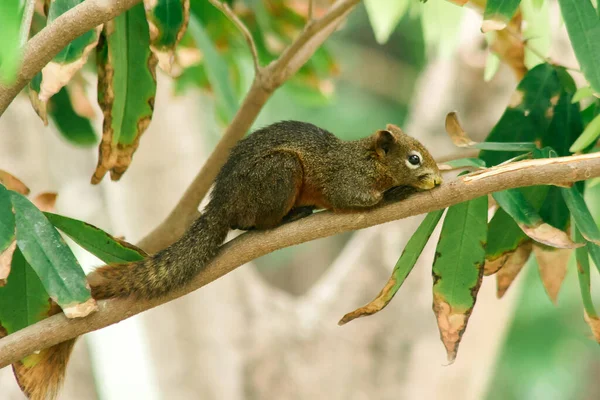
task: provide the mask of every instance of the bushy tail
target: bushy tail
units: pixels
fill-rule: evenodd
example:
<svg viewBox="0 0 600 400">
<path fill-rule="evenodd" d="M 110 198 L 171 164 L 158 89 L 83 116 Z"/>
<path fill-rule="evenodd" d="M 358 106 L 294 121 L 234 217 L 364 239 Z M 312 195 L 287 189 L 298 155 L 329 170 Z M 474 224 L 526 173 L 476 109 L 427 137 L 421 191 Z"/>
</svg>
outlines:
<svg viewBox="0 0 600 400">
<path fill-rule="evenodd" d="M 183 236 L 176 242 L 167 248 L 143 260 L 133 263 L 103 266 L 95 270 L 88 278 L 94 298 L 101 299 L 132 296 L 149 299 L 159 297 L 189 282 L 217 253 L 229 230 L 228 221 L 209 205 L 203 215 L 195 221 Z"/>
<path fill-rule="evenodd" d="M 97 299 L 132 296 L 149 299 L 159 297 L 186 284 L 216 255 L 220 246 L 225 239 L 229 229 L 228 220 L 212 209 L 209 204 L 203 215 L 193 223 L 183 237 L 169 247 L 139 262 L 104 266 L 97 269 L 88 275 L 93 297 Z M 23 391 L 32 400 L 51 400 L 55 398 L 63 382 L 68 360 L 76 339 L 72 339 L 41 351 L 43 355 L 33 369 L 27 370 L 20 375 L 15 368 L 16 376 Z"/>
</svg>

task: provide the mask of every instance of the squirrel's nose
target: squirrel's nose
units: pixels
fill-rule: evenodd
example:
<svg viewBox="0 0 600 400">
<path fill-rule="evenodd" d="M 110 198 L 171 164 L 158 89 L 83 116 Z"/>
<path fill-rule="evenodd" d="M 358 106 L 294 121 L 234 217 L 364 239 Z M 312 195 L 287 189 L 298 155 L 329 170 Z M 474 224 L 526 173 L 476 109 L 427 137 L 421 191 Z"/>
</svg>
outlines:
<svg viewBox="0 0 600 400">
<path fill-rule="evenodd" d="M 434 178 L 434 184 L 435 186 L 439 186 L 442 182 L 442 178 L 441 175 L 435 175 Z"/>
</svg>

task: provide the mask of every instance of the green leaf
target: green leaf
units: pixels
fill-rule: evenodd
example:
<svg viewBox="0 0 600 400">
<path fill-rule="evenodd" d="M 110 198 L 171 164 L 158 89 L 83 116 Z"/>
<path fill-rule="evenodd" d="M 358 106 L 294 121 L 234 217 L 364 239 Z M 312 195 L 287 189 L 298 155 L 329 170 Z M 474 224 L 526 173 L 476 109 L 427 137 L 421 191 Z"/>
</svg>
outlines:
<svg viewBox="0 0 600 400">
<path fill-rule="evenodd" d="M 9 190 L 7 190 L 4 186 L 0 184 L 0 254 L 9 247 L 9 246 L 13 241 L 15 237 L 15 218 L 12 209 L 11 195 Z"/>
<path fill-rule="evenodd" d="M 46 102 L 64 86 L 69 82 L 76 72 L 80 70 L 87 61 L 89 54 L 96 46 L 100 32 L 100 25 L 74 39 L 57 54 L 42 70 L 42 77 L 39 94 L 40 101 Z M 49 5 L 47 23 L 49 24 L 66 12 L 83 2 L 85 0 L 52 0 Z"/>
<path fill-rule="evenodd" d="M 483 168 L 487 167 L 484 161 L 478 158 L 462 158 L 460 159 L 450 160 L 442 164 L 450 167 L 454 169 L 459 168 L 470 167 Z"/>
<path fill-rule="evenodd" d="M 570 149 L 573 144 L 582 133 L 583 129 L 583 125 L 578 104 L 572 104 L 572 95 L 566 91 L 562 90 L 558 101 L 553 110 L 553 117 L 547 131 L 542 137 L 542 145 L 552 148 L 558 156 L 566 156 L 570 155 Z"/>
<path fill-rule="evenodd" d="M 521 229 L 516 223 L 513 218 L 502 209 L 498 209 L 490 221 L 488 231 L 488 243 L 486 247 L 486 260 L 491 262 L 498 260 L 505 255 L 513 252 L 521 245 L 530 240 L 530 239 Z M 491 273 L 495 272 L 498 269 L 493 267 Z"/>
<path fill-rule="evenodd" d="M 156 78 L 155 73 L 156 59 L 149 48 L 149 34 L 143 5 L 139 4 L 105 24 L 103 34 L 104 39 L 98 44 L 98 101 L 104 113 L 103 133 L 98 164 L 91 183 L 98 184 L 107 172 L 111 171 L 111 179 L 118 180 L 127 169 L 138 146 L 140 137 L 149 125 L 152 117 L 156 90 Z"/>
<path fill-rule="evenodd" d="M 183 36 L 187 27 L 187 23 L 189 19 L 189 0 L 144 0 L 146 15 L 150 28 L 150 47 L 158 59 L 160 67 L 167 72 L 171 71 L 173 63 L 176 46 Z"/>
<path fill-rule="evenodd" d="M 522 36 L 527 39 L 527 44 L 524 48 L 525 56 L 524 63 L 527 68 L 531 69 L 540 64 L 546 61 L 537 54 L 547 57 L 551 44 L 551 30 L 550 23 L 549 6 L 548 2 L 540 4 L 535 4 L 536 0 L 521 0 L 521 10 L 523 17 L 523 31 Z"/>
<path fill-rule="evenodd" d="M 438 56 L 442 59 L 449 59 L 454 53 L 458 42 L 462 16 L 465 14 L 465 8 L 459 6 L 448 1 L 431 1 L 421 5 L 422 11 L 421 23 L 423 28 L 423 34 L 427 47 L 437 47 Z"/>
<path fill-rule="evenodd" d="M 84 316 L 77 314 L 82 310 L 78 307 L 90 300 L 91 296 L 88 288 L 85 275 L 75 257 L 60 235 L 39 209 L 26 198 L 18 193 L 12 192 L 12 203 L 15 211 L 16 231 L 17 244 L 27 261 L 32 267 L 40 278 L 44 287 L 50 296 L 63 310 L 67 316 Z M 83 311 L 92 312 L 85 307 Z"/>
<path fill-rule="evenodd" d="M 511 152 L 518 152 L 529 151 L 537 149 L 537 145 L 532 142 L 478 142 L 469 147 L 473 148 L 490 151 Z"/>
<path fill-rule="evenodd" d="M 74 110 L 66 87 L 63 87 L 58 93 L 51 98 L 48 106 L 48 110 L 52 119 L 56 125 L 60 133 L 71 143 L 78 146 L 89 147 L 97 143 L 98 139 L 89 119 L 80 116 Z"/>
<path fill-rule="evenodd" d="M 223 108 L 227 121 L 231 121 L 239 106 L 238 101 L 231 83 L 228 65 L 217 51 L 199 19 L 193 14 L 190 19 L 189 27 L 189 31 L 204 55 L 205 66 L 208 79 L 215 92 L 217 101 Z"/>
<path fill-rule="evenodd" d="M 37 322 L 45 318 L 49 312 L 51 304 L 47 293 L 40 279 L 32 268 L 23 256 L 22 252 L 17 248 L 13 254 L 11 272 L 10 277 L 7 281 L 6 285 L 0 288 L 0 328 L 4 328 L 8 334 L 13 333 Z"/>
<path fill-rule="evenodd" d="M 581 247 L 576 250 L 576 255 L 577 267 L 580 290 L 585 311 L 588 316 L 594 318 L 598 317 L 592 299 L 591 294 L 589 257 L 587 247 Z M 574 228 L 573 235 L 575 241 L 583 241 L 581 234 L 577 228 Z"/>
<path fill-rule="evenodd" d="M 53 225 L 73 239 L 76 243 L 108 264 L 113 263 L 121 263 L 142 260 L 147 255 L 142 250 L 126 242 L 117 239 L 98 228 L 84 222 L 59 215 L 51 213 L 45 213 L 46 216 Z"/>
<path fill-rule="evenodd" d="M 576 103 L 582 100 L 593 96 L 595 94 L 594 93 L 593 89 L 589 86 L 586 87 L 578 88 L 572 99 L 572 103 Z"/>
<path fill-rule="evenodd" d="M 501 63 L 499 56 L 494 53 L 490 51 L 487 56 L 486 61 L 484 73 L 484 81 L 489 82 L 496 74 L 498 70 Z"/>
<path fill-rule="evenodd" d="M 0 4 L 0 83 L 7 85 L 12 84 L 15 80 L 21 57 L 20 40 L 20 29 L 22 14 L 21 2 L 17 0 L 2 0 Z"/>
<path fill-rule="evenodd" d="M 460 340 L 466 328 L 468 320 L 474 306 L 482 278 L 485 249 L 487 238 L 487 218 L 488 200 L 486 195 L 470 201 L 460 203 L 449 208 L 443 224 L 439 241 L 436 250 L 436 255 L 433 267 L 434 283 L 433 287 L 434 303 L 433 308 L 437 318 L 441 338 L 446 348 L 449 361 L 453 361 L 456 356 Z"/>
<path fill-rule="evenodd" d="M 561 192 L 566 203 L 571 213 L 573 219 L 578 229 L 586 240 L 600 245 L 600 231 L 593 218 L 588 208 L 582 195 L 579 191 L 576 186 L 569 188 L 561 188 Z"/>
<path fill-rule="evenodd" d="M 512 18 L 519 6 L 521 0 L 487 0 L 483 16 L 484 20 L 481 28 L 484 33 L 491 30 L 500 30 L 504 29 Z"/>
<path fill-rule="evenodd" d="M 375 35 L 376 40 L 380 44 L 385 44 L 396 27 L 408 9 L 409 4 L 409 0 L 365 0 L 365 6 L 371 26 Z"/>
<path fill-rule="evenodd" d="M 540 64 L 528 72 L 520 83 L 503 115 L 487 137 L 485 142 L 539 142 L 546 133 L 551 121 L 553 102 L 558 101 L 561 91 L 561 82 L 556 68 L 548 64 Z M 492 152 L 483 150 L 479 156 L 488 166 L 492 166 L 519 155 L 516 151 Z"/>
<path fill-rule="evenodd" d="M 600 135 L 600 115 L 596 115 L 596 116 L 585 128 L 583 132 L 570 148 L 569 150 L 572 152 L 579 152 L 585 149 L 592 144 L 595 143 Z"/>
<path fill-rule="evenodd" d="M 441 209 L 432 212 L 427 215 L 409 241 L 397 262 L 390 278 L 383 289 L 375 299 L 368 304 L 354 311 L 347 314 L 337 324 L 342 325 L 356 318 L 371 315 L 377 313 L 387 306 L 412 270 L 439 221 L 445 209 Z"/>
<path fill-rule="evenodd" d="M 600 93 L 600 39 L 600 20 L 592 4 L 589 0 L 559 0 L 560 9 L 572 44 L 573 49 L 581 67 L 583 73 L 593 89 L 596 93 Z"/>
</svg>

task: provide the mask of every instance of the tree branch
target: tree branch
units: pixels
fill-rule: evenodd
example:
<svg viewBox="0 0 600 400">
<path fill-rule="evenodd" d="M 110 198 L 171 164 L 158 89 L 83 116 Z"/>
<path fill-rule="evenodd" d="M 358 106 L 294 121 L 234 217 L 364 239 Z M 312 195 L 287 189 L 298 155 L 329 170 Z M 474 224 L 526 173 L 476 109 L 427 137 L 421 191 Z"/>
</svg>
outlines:
<svg viewBox="0 0 600 400">
<path fill-rule="evenodd" d="M 99 311 L 85 318 L 68 320 L 63 314 L 55 315 L 14 333 L 0 340 L 0 368 L 7 366 L 38 350 L 51 346 L 91 331 L 102 328 L 184 295 L 209 283 L 250 261 L 278 249 L 352 230 L 360 229 L 432 211 L 506 189 L 534 185 L 544 185 L 578 181 L 600 176 L 600 153 L 558 158 L 521 161 L 463 176 L 434 190 L 418 193 L 402 201 L 388 204 L 367 211 L 345 214 L 336 214 L 329 212 L 322 212 L 271 230 L 248 232 L 228 242 L 213 261 L 200 272 L 189 285 L 162 298 L 149 301 L 124 300 L 118 299 L 99 302 Z"/>
<path fill-rule="evenodd" d="M 250 49 L 252 55 L 254 67 L 255 74 L 259 75 L 261 72 L 260 62 L 258 56 L 258 52 L 254 41 L 252 35 L 248 29 L 245 25 L 237 16 L 229 6 L 229 5 L 219 0 L 209 0 L 212 4 L 222 12 L 240 31 L 244 37 Z"/>
<path fill-rule="evenodd" d="M 21 67 L 18 73 L 15 83 L 9 86 L 0 85 L 0 117 L 13 100 L 31 79 L 69 43 L 76 38 L 97 26 L 113 18 L 137 4 L 142 0 L 86 0 L 63 14 L 28 41 L 23 51 L 23 57 Z"/>
<path fill-rule="evenodd" d="M 137 244 L 147 252 L 152 253 L 168 246 L 180 237 L 191 223 L 199 216 L 198 207 L 210 188 L 217 174 L 226 161 L 230 150 L 248 131 L 271 94 L 301 67 L 314 53 L 327 38 L 339 25 L 360 0 L 338 0 L 321 18 L 310 21 L 295 41 L 284 51 L 280 57 L 261 69 L 261 73 L 255 75 L 254 81 L 241 106 L 217 145 L 176 206 L 162 223 Z M 210 0 L 214 4 L 218 0 Z"/>
</svg>

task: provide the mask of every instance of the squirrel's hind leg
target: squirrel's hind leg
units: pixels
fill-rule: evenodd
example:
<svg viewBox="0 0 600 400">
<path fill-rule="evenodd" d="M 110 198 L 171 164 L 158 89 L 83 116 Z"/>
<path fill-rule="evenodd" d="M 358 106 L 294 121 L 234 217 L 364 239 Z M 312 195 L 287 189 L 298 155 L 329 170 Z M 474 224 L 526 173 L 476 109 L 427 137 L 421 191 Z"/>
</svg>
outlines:
<svg viewBox="0 0 600 400">
<path fill-rule="evenodd" d="M 234 216 L 232 225 L 244 229 L 252 228 L 261 229 L 267 229 L 280 225 L 295 203 L 303 181 L 303 169 L 296 155 L 288 152 L 276 152 L 262 157 L 246 175 L 238 188 L 245 193 L 246 202 L 239 204 Z"/>
</svg>

